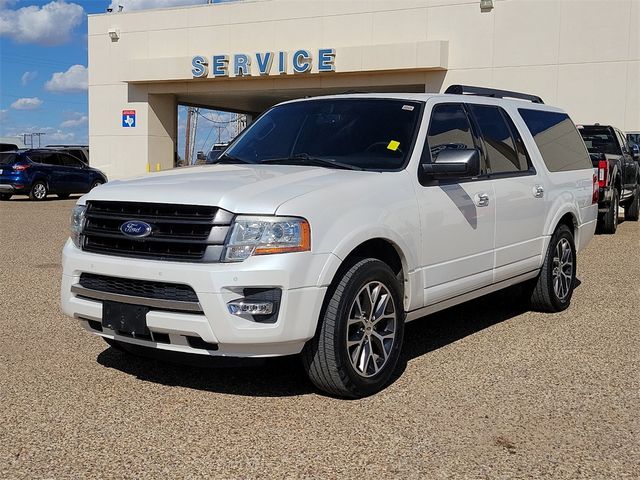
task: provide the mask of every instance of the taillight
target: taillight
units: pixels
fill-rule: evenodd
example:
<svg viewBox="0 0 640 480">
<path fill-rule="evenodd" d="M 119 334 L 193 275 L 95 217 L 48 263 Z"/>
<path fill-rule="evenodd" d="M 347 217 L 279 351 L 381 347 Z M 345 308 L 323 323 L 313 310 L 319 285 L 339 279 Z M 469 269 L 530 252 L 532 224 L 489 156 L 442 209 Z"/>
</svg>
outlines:
<svg viewBox="0 0 640 480">
<path fill-rule="evenodd" d="M 14 171 L 24 171 L 31 167 L 31 165 L 29 164 L 17 164 L 12 167 Z"/>
<path fill-rule="evenodd" d="M 605 187 L 607 183 L 608 171 L 608 161 L 606 160 L 600 160 L 598 164 L 598 181 L 599 185 L 601 188 Z"/>
<path fill-rule="evenodd" d="M 593 183 L 592 200 L 592 204 L 597 204 L 599 200 L 599 173 L 597 176 L 594 172 L 593 177 Z"/>
</svg>

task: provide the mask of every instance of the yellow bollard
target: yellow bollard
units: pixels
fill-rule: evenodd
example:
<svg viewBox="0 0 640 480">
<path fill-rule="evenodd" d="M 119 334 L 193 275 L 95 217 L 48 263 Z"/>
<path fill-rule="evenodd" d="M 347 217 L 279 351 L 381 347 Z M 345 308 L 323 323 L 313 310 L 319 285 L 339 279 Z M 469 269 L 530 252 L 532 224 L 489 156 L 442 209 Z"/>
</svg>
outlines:
<svg viewBox="0 0 640 480">
<path fill-rule="evenodd" d="M 159 172 L 161 170 L 160 163 L 157 163 L 156 166 L 156 171 Z"/>
<path fill-rule="evenodd" d="M 150 165 L 148 162 L 146 165 L 146 170 L 148 174 L 151 170 Z"/>
</svg>

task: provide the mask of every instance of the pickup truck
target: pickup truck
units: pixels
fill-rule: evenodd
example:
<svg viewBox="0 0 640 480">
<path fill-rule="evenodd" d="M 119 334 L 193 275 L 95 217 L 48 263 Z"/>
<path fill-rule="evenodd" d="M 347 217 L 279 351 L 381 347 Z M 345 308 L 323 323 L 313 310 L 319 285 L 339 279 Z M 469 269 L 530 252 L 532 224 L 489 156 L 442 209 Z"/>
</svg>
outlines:
<svg viewBox="0 0 640 480">
<path fill-rule="evenodd" d="M 639 217 L 640 205 L 640 168 L 638 162 L 638 153 L 631 149 L 624 134 L 617 128 L 606 125 L 596 124 L 592 125 L 582 125 L 578 128 L 590 154 L 594 168 L 598 169 L 599 199 L 598 232 L 612 234 L 616 232 L 618 223 L 619 207 L 623 206 L 625 210 L 625 220 L 637 221 Z"/>
<path fill-rule="evenodd" d="M 81 197 L 72 213 L 71 239 L 64 246 L 61 297 L 64 312 L 88 331 L 105 339 L 114 348 L 128 351 L 148 348 L 208 356 L 261 357 L 300 354 L 307 374 L 317 387 L 335 396 L 362 397 L 380 391 L 391 379 L 402 349 L 404 323 L 514 284 L 525 284 L 526 299 L 535 310 L 558 312 L 569 307 L 576 281 L 577 253 L 588 244 L 596 229 L 598 184 L 586 147 L 569 115 L 531 95 L 458 85 L 444 94 L 353 94 L 295 100 L 271 107 L 235 139 L 215 164 L 149 175 L 133 180 L 110 182 Z"/>
</svg>

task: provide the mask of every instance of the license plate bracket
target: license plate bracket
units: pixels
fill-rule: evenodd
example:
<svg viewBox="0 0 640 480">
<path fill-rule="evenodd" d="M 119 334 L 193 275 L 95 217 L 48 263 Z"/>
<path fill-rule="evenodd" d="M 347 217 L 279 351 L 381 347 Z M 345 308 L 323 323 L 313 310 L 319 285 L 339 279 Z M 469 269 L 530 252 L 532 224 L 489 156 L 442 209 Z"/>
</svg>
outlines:
<svg viewBox="0 0 640 480">
<path fill-rule="evenodd" d="M 108 301 L 103 301 L 102 320 L 102 326 L 126 334 L 130 334 L 134 336 L 151 336 L 147 327 L 146 320 L 146 314 L 150 311 L 149 307 Z"/>
</svg>

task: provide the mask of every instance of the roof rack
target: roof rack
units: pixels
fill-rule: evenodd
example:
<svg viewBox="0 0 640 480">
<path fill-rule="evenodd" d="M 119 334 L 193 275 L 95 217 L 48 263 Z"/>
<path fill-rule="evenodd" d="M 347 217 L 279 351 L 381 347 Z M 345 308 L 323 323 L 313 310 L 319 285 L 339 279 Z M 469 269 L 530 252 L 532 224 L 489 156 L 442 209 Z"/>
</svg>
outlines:
<svg viewBox="0 0 640 480">
<path fill-rule="evenodd" d="M 451 85 L 446 89 L 445 94 L 472 95 L 483 96 L 497 98 L 509 98 L 525 100 L 535 103 L 544 104 L 543 100 L 539 96 L 504 90 L 481 87 L 462 85 Z"/>
</svg>

